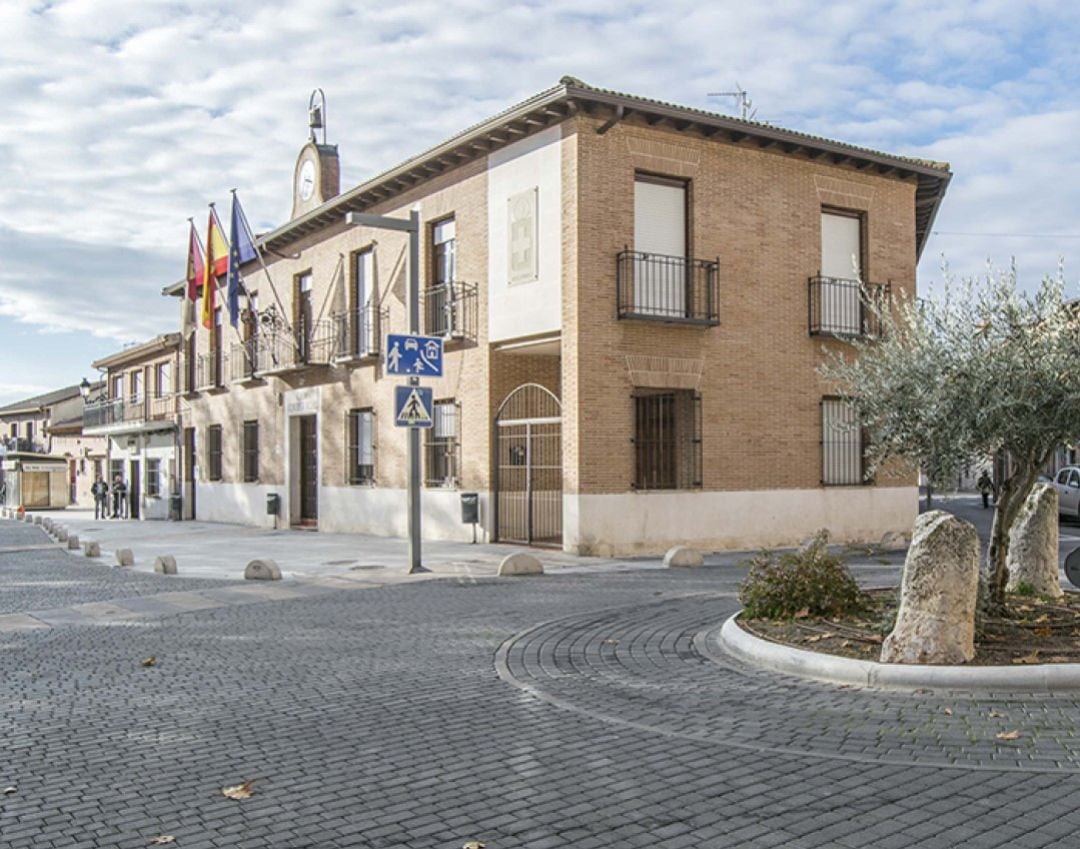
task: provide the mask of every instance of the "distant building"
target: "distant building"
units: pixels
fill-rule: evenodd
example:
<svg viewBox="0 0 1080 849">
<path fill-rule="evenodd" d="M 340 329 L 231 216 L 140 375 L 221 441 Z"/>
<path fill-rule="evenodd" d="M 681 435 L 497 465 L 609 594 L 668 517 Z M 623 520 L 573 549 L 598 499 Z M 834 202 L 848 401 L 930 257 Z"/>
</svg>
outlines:
<svg viewBox="0 0 1080 849">
<path fill-rule="evenodd" d="M 127 486 L 130 519 L 164 519 L 170 516 L 170 496 L 179 486 L 176 469 L 178 398 L 175 388 L 181 335 L 171 332 L 93 362 L 93 366 L 103 373 L 103 392 L 87 401 L 83 417 L 83 432 L 107 440 L 105 473 L 111 486 L 118 475 Z"/>
<path fill-rule="evenodd" d="M 916 293 L 916 264 L 951 175 L 947 165 L 863 149 L 794 131 L 593 87 L 568 79 L 339 195 L 337 147 L 311 139 L 295 162 L 292 219 L 258 239 L 266 266 L 245 267 L 244 316 L 234 330 L 221 297 L 216 317 L 184 341 L 180 419 L 186 511 L 200 519 L 398 535 L 406 533 L 406 433 L 395 425 L 395 389 L 404 379 L 386 375 L 386 334 L 407 332 L 407 251 L 404 234 L 345 224 L 347 212 L 366 212 L 405 218 L 415 209 L 423 222 L 420 256 L 422 333 L 445 340 L 445 376 L 423 382 L 435 390 L 431 426 L 423 434 L 423 529 L 428 538 L 471 539 L 459 513 L 462 492 L 479 492 L 482 538 L 604 555 L 658 552 L 677 542 L 714 550 L 792 544 L 827 526 L 838 540 L 876 540 L 889 531 L 908 531 L 917 513 L 917 479 L 885 472 L 865 481 L 862 434 L 852 411 L 816 373 L 824 352 L 877 332 L 864 298 Z M 266 515 L 271 494 L 281 500 L 281 517 Z"/>
</svg>

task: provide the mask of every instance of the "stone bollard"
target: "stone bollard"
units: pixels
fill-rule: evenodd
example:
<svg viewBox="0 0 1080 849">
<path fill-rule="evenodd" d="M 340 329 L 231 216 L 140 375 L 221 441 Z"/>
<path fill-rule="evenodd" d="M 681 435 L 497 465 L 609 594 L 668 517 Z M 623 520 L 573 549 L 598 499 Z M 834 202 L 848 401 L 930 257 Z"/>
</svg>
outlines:
<svg viewBox="0 0 1080 849">
<path fill-rule="evenodd" d="M 59 526 L 56 531 L 55 535 L 57 542 L 67 542 L 69 534 L 67 530 Z"/>
<path fill-rule="evenodd" d="M 249 562 L 244 573 L 245 580 L 281 580 L 281 572 L 275 561 L 268 559 L 257 559 Z"/>
<path fill-rule="evenodd" d="M 177 574 L 177 567 L 175 559 L 172 555 L 163 555 L 156 558 L 154 562 L 154 569 L 155 573 L 167 575 L 173 575 Z"/>
<path fill-rule="evenodd" d="M 83 544 L 84 554 L 88 558 L 93 557 L 100 557 L 101 555 L 100 544 L 95 541 L 87 541 Z"/>
<path fill-rule="evenodd" d="M 76 551 L 80 549 L 80 544 L 78 536 L 74 534 L 68 535 L 67 544 L 67 548 L 70 550 L 76 550 Z"/>
<path fill-rule="evenodd" d="M 53 519 L 46 517 L 41 522 L 42 526 L 47 530 L 51 530 L 54 524 Z"/>
<path fill-rule="evenodd" d="M 883 643 L 881 661 L 885 663 L 930 664 L 962 664 L 974 658 L 974 621 L 979 577 L 979 539 L 974 526 L 948 513 L 934 510 L 920 515 L 916 522 L 902 577 L 900 605 L 895 626 Z"/>
<path fill-rule="evenodd" d="M 1059 575 L 1058 543 L 1059 537 L 1059 495 L 1052 484 L 1036 484 L 1020 509 L 1010 534 L 1007 562 L 1009 576 L 1006 590 L 1015 592 L 1021 584 L 1028 585 L 1036 596 L 1060 600 L 1064 596 Z"/>
<path fill-rule="evenodd" d="M 40 526 L 41 525 L 43 521 L 43 517 L 39 515 L 35 515 L 33 518 L 33 523 Z"/>
<path fill-rule="evenodd" d="M 123 548 L 115 550 L 116 567 L 130 567 L 134 565 L 134 559 L 132 549 Z"/>
<path fill-rule="evenodd" d="M 544 574 L 542 564 L 535 556 L 524 552 L 518 552 L 505 556 L 499 565 L 498 576 L 516 576 L 539 575 Z"/>
<path fill-rule="evenodd" d="M 664 556 L 663 563 L 665 567 L 674 568 L 691 568 L 702 567 L 704 563 L 702 554 L 698 551 L 689 547 L 679 545 L 669 549 Z"/>
</svg>

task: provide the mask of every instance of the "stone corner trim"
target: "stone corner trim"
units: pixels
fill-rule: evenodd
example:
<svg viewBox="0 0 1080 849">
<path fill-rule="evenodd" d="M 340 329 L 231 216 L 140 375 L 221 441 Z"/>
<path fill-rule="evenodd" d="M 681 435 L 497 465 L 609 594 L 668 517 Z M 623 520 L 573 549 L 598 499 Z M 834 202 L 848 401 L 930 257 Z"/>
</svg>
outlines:
<svg viewBox="0 0 1080 849">
<path fill-rule="evenodd" d="M 1080 691 L 1080 664 L 1052 664 L 1003 667 L 884 664 L 829 655 L 789 647 L 754 636 L 739 625 L 736 613 L 725 621 L 716 640 L 721 650 L 744 663 L 771 671 L 829 683 L 894 690 L 945 689 L 1021 692 L 1028 693 Z"/>
</svg>

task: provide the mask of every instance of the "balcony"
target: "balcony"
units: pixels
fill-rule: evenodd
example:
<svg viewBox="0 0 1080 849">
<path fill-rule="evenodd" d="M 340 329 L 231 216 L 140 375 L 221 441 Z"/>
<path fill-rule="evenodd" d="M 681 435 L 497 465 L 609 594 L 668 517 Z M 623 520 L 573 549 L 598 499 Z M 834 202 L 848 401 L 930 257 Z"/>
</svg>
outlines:
<svg viewBox="0 0 1080 849">
<path fill-rule="evenodd" d="M 104 399 L 94 402 L 89 402 L 84 406 L 83 421 L 84 430 L 88 433 L 92 431 L 104 432 L 141 429 L 145 426 L 173 421 L 175 412 L 175 395 L 167 394 L 159 397 L 144 397 L 133 399 Z"/>
<path fill-rule="evenodd" d="M 881 334 L 880 309 L 887 307 L 890 296 L 890 288 L 888 284 L 861 283 L 857 280 L 815 276 L 808 280 L 809 300 L 809 334 L 842 338 L 878 338 Z"/>
<path fill-rule="evenodd" d="M 476 340 L 478 312 L 478 286 L 463 282 L 448 282 L 440 285 L 428 287 L 423 294 L 424 316 L 424 331 L 426 335 L 442 337 L 448 340 Z"/>
<path fill-rule="evenodd" d="M 623 319 L 637 319 L 706 326 L 719 325 L 718 302 L 718 261 L 705 260 L 645 253 L 625 249 L 617 255 L 617 294 L 618 318 Z"/>
<path fill-rule="evenodd" d="M 196 356 L 195 371 L 195 388 L 199 391 L 217 388 L 223 386 L 223 359 L 220 352 L 214 352 L 207 354 L 200 354 Z"/>
<path fill-rule="evenodd" d="M 334 340 L 333 351 L 333 359 L 339 362 L 379 356 L 380 328 L 384 316 L 373 303 L 362 308 L 334 314 L 332 318 Z"/>
<path fill-rule="evenodd" d="M 240 343 L 235 343 L 231 345 L 227 361 L 228 380 L 232 383 L 248 381 L 257 379 L 256 367 L 258 356 L 258 347 L 259 337 L 257 336 Z"/>
<path fill-rule="evenodd" d="M 294 331 L 276 329 L 262 330 L 256 338 L 255 353 L 255 372 L 259 375 L 278 373 L 329 363 L 333 354 L 335 338 L 334 323 L 330 320 L 321 320 L 312 323 L 308 332 L 301 323 Z"/>
<path fill-rule="evenodd" d="M 0 442 L 5 452 L 46 453 L 45 445 L 25 438 L 7 436 L 9 437 L 0 437 Z"/>
</svg>

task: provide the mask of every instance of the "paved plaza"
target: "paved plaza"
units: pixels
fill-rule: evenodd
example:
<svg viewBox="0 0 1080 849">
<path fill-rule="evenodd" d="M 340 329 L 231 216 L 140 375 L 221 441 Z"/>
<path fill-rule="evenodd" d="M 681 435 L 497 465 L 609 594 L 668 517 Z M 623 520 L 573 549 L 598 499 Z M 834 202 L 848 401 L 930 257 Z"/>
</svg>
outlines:
<svg viewBox="0 0 1080 849">
<path fill-rule="evenodd" d="M 1071 791 L 1080 789 L 1080 697 L 931 692 L 887 693 L 809 683 L 744 668 L 721 653 L 715 639 L 723 619 L 738 609 L 735 591 L 744 571 L 722 557 L 697 570 L 663 570 L 650 560 L 594 570 L 581 563 L 534 578 L 496 578 L 470 569 L 382 582 L 360 570 L 297 576 L 272 584 L 227 579 L 153 575 L 67 555 L 31 525 L 0 521 L 0 613 L 39 624 L 0 629 L 0 729 L 0 845 L 6 847 L 144 847 L 165 836 L 181 849 L 360 847 L 457 849 L 474 840 L 492 849 L 574 847 L 1076 847 L 1080 820 Z M 899 557 L 862 557 L 854 571 L 867 584 L 897 581 Z M 225 799 L 220 789 L 255 779 L 247 800 Z"/>
</svg>

